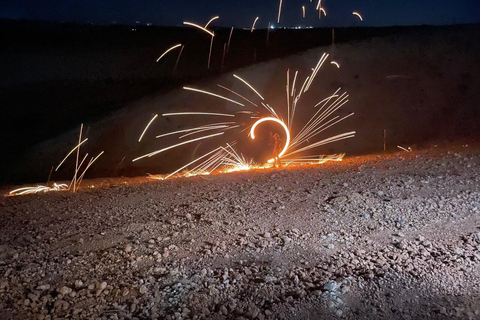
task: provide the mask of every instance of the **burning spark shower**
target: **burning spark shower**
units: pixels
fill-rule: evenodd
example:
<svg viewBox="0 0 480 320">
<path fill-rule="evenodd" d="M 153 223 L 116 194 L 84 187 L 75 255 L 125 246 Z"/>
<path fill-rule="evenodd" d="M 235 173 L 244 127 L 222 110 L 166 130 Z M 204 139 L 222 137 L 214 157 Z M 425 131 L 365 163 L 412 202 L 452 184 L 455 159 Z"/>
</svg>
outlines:
<svg viewBox="0 0 480 320">
<path fill-rule="evenodd" d="M 52 186 L 46 185 L 40 185 L 29 187 L 24 187 L 13 190 L 8 193 L 8 196 L 13 196 L 60 191 L 70 191 L 77 192 L 87 171 L 104 153 L 104 151 L 100 152 L 96 157 L 92 157 L 85 166 L 85 168 L 82 167 L 89 154 L 87 152 L 79 163 L 80 150 L 81 146 L 88 141 L 88 137 L 82 141 L 83 123 L 80 128 L 79 141 L 77 145 L 71 150 L 67 154 L 55 169 L 56 173 L 69 157 L 76 151 L 76 161 L 73 179 L 71 180 L 70 184 L 58 184 L 54 182 Z M 156 117 L 156 115 L 150 122 L 142 135 L 141 139 L 150 125 Z M 84 171 L 80 174 L 81 169 Z"/>
<path fill-rule="evenodd" d="M 245 87 L 244 89 L 235 91 L 219 84 L 217 86 L 235 96 L 230 97 L 214 92 L 184 86 L 184 90 L 222 100 L 226 103 L 236 104 L 237 111 L 229 113 L 222 113 L 215 110 L 176 112 L 164 113 L 161 117 L 187 117 L 191 120 L 196 119 L 198 125 L 180 130 L 159 134 L 155 138 L 176 137 L 180 142 L 166 145 L 160 149 L 135 158 L 133 162 L 152 157 L 176 148 L 204 141 L 216 141 L 217 145 L 173 172 L 163 177 L 153 176 L 158 179 L 165 179 L 181 176 L 186 177 L 200 175 L 208 175 L 215 172 L 229 172 L 268 168 L 274 164 L 274 158 L 269 156 L 265 163 L 256 164 L 252 156 L 245 155 L 238 150 L 237 146 L 240 139 L 252 143 L 257 140 L 257 128 L 267 123 L 281 127 L 284 141 L 280 152 L 275 156 L 279 158 L 282 165 L 321 164 L 330 161 L 341 161 L 345 155 L 341 154 L 327 155 L 311 152 L 325 145 L 354 137 L 357 132 L 351 131 L 338 134 L 322 139 L 318 139 L 321 134 L 352 116 L 352 113 L 342 117 L 334 114 L 348 102 L 349 95 L 340 88 L 328 97 L 321 100 L 309 108 L 301 106 L 302 97 L 309 94 L 309 90 L 315 81 L 320 70 L 329 57 L 325 52 L 313 69 L 301 81 L 300 72 L 296 71 L 292 81 L 289 69 L 287 70 L 286 103 L 283 108 L 275 108 L 270 105 L 265 97 L 253 85 L 243 78 L 235 74 L 231 76 Z M 314 113 L 305 124 L 297 121 L 295 115 L 301 111 Z M 230 122 L 211 122 L 212 118 L 230 118 Z M 247 106 L 236 99 L 249 103 Z M 335 66 L 339 67 L 338 63 L 331 61 Z M 188 141 L 183 139 L 192 136 Z M 145 129 L 144 133 L 151 123 L 153 119 Z"/>
</svg>

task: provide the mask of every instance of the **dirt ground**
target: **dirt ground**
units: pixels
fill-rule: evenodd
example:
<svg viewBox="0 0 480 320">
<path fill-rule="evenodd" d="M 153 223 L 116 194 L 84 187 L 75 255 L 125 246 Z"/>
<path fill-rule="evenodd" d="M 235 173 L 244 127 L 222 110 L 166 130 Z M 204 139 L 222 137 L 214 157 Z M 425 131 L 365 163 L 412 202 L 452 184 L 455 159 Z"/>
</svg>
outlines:
<svg viewBox="0 0 480 320">
<path fill-rule="evenodd" d="M 87 185 L 95 185 L 76 194 L 61 192 L 28 196 L 0 198 L 0 319 L 376 319 L 480 319 L 480 145 L 445 144 L 418 151 L 350 158 L 343 162 L 318 166 L 146 182 L 142 179 L 100 181 L 88 181 Z"/>
</svg>

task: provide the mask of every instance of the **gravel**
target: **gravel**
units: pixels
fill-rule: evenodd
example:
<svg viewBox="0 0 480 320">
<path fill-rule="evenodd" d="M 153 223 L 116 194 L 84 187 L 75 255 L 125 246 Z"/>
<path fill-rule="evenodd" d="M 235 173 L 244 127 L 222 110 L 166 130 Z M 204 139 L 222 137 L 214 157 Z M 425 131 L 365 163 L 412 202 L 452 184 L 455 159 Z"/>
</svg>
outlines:
<svg viewBox="0 0 480 320">
<path fill-rule="evenodd" d="M 480 319 L 480 217 L 478 213 L 480 194 L 480 147 L 449 144 L 416 152 L 351 158 L 343 162 L 314 167 L 261 171 L 143 183 L 135 179 L 112 182 L 74 194 L 54 193 L 0 199 L 0 319 L 318 319 Z"/>
</svg>

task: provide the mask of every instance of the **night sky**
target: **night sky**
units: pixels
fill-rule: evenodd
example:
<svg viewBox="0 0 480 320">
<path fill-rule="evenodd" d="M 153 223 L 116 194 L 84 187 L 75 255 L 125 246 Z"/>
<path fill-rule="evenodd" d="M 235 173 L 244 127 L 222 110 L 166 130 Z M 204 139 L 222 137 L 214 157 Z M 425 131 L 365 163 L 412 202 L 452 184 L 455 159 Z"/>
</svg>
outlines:
<svg viewBox="0 0 480 320">
<path fill-rule="evenodd" d="M 181 25 L 183 21 L 187 20 L 204 24 L 211 16 L 220 15 L 221 19 L 217 21 L 216 26 L 250 27 L 256 16 L 260 17 L 257 28 L 265 28 L 269 22 L 276 24 L 279 0 L 242 0 L 238 1 L 228 0 L 2 0 L 0 4 L 0 18 L 40 20 L 63 22 L 73 22 L 103 24 L 117 23 L 122 24 L 134 24 L 137 20 L 143 24 L 150 23 L 157 25 Z M 287 0 L 283 0 L 282 18 L 280 26 L 294 26 L 333 27 L 360 25 L 356 18 L 351 15 L 352 11 L 359 11 L 366 21 L 361 25 L 368 26 L 413 25 L 428 24 L 440 25 L 447 24 L 480 23 L 480 0 L 474 0 L 342 0 L 323 0 L 323 5 L 329 15 L 319 20 L 315 7 L 317 0 Z M 306 6 L 307 18 L 302 19 L 302 5 Z"/>
</svg>

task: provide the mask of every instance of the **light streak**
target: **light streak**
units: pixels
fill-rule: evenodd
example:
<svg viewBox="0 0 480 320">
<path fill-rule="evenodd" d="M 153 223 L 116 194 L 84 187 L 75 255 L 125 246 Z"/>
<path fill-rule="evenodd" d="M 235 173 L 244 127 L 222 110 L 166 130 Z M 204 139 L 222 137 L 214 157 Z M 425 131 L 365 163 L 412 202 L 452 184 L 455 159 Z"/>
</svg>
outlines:
<svg viewBox="0 0 480 320">
<path fill-rule="evenodd" d="M 185 46 L 183 44 L 180 50 L 179 54 L 177 58 L 173 72 L 173 75 L 175 75 L 179 62 Z"/>
<path fill-rule="evenodd" d="M 277 23 L 280 23 L 281 13 L 283 0 L 280 0 L 278 14 Z"/>
<path fill-rule="evenodd" d="M 305 12 L 306 14 L 305 10 L 305 6 L 303 4 L 302 9 L 302 15 L 304 19 L 306 15 Z"/>
<path fill-rule="evenodd" d="M 65 157 L 60 163 L 55 170 L 55 171 L 59 171 L 58 170 L 61 166 L 72 153 L 83 144 L 89 139 L 87 138 L 84 140 L 72 149 Z"/>
<path fill-rule="evenodd" d="M 215 137 L 219 136 L 224 134 L 224 132 L 220 132 L 222 133 L 218 133 L 207 136 L 201 137 L 183 142 L 181 143 L 170 146 L 156 151 L 137 158 L 132 160 L 132 162 L 135 162 L 139 160 L 147 157 L 151 157 L 166 151 L 183 145 L 192 143 L 198 141 Z"/>
<path fill-rule="evenodd" d="M 209 49 L 208 65 L 208 69 L 210 69 L 211 60 L 212 52 L 214 37 L 211 37 L 210 50 Z"/>
<path fill-rule="evenodd" d="M 234 124 L 237 122 L 219 122 L 221 123 L 217 123 L 209 124 L 193 128 L 180 130 L 178 131 L 168 133 L 156 136 L 156 138 L 159 138 L 171 135 L 187 132 L 193 131 L 207 127 L 214 126 L 223 125 Z"/>
<path fill-rule="evenodd" d="M 339 70 L 340 68 L 339 62 L 338 64 L 336 61 L 335 61 L 331 61 L 331 64 L 335 65 Z"/>
<path fill-rule="evenodd" d="M 324 14 L 324 16 L 327 16 L 326 10 L 322 7 L 321 9 L 320 7 L 320 12 Z"/>
<path fill-rule="evenodd" d="M 411 148 L 409 147 L 408 149 L 398 145 L 397 148 L 398 148 L 406 152 L 412 152 Z"/>
<path fill-rule="evenodd" d="M 173 116 L 192 115 L 203 115 L 220 116 L 231 117 L 235 117 L 235 115 L 231 114 L 216 113 L 198 112 L 181 112 L 179 113 L 170 113 L 162 114 L 163 117 L 169 116 Z"/>
<path fill-rule="evenodd" d="M 68 189 L 68 185 L 64 184 L 60 184 L 54 183 L 53 187 L 44 186 L 38 185 L 40 186 L 28 187 L 24 187 L 13 190 L 9 192 L 9 196 L 24 195 L 30 194 L 34 194 L 42 192 L 63 191 L 67 191 Z"/>
<path fill-rule="evenodd" d="M 229 39 L 227 45 L 227 53 L 229 52 L 231 40 L 234 28 L 235 27 L 232 27 L 230 32 Z"/>
<path fill-rule="evenodd" d="M 157 62 L 158 62 L 167 54 L 171 51 L 182 46 L 182 44 L 177 44 L 173 46 L 165 51 L 156 61 Z"/>
<path fill-rule="evenodd" d="M 295 88 L 297 76 L 298 76 L 298 72 L 297 70 L 294 77 L 294 81 L 293 82 L 291 95 L 293 98 L 294 94 Z"/>
<path fill-rule="evenodd" d="M 210 24 L 214 21 L 220 18 L 218 17 L 220 16 L 216 16 L 212 18 L 211 18 L 205 26 L 204 28 L 207 29 Z"/>
<path fill-rule="evenodd" d="M 266 121 L 271 121 L 277 123 L 281 125 L 285 131 L 286 136 L 286 140 L 285 145 L 283 149 L 279 154 L 278 157 L 281 158 L 286 152 L 287 151 L 290 144 L 290 132 L 288 128 L 284 122 L 276 118 L 270 117 L 265 117 L 267 118 L 262 118 L 256 122 L 255 123 L 252 127 L 250 131 L 250 136 L 253 141 L 255 138 L 255 130 L 258 125 Z M 268 160 L 268 164 L 274 162 L 274 158 Z"/>
<path fill-rule="evenodd" d="M 217 84 L 217 86 L 234 94 L 248 102 L 256 107 L 257 107 L 259 106 L 248 99 L 236 92 L 232 90 L 221 85 Z"/>
<path fill-rule="evenodd" d="M 80 146 L 83 129 L 83 124 L 82 122 L 80 129 L 79 140 L 78 140 L 79 145 L 77 149 L 77 153 L 75 171 L 73 181 L 73 192 L 77 191 L 76 190 L 76 179 L 79 168 L 78 165 L 79 158 Z M 70 189 L 70 186 L 69 187 Z"/>
<path fill-rule="evenodd" d="M 222 148 L 220 147 L 219 147 L 196 159 L 192 161 L 186 165 L 173 172 L 164 178 L 167 179 L 191 165 L 196 162 L 219 150 Z"/>
<path fill-rule="evenodd" d="M 138 141 L 139 142 L 141 142 L 142 139 L 148 129 L 153 122 L 158 116 L 158 114 L 155 114 L 154 116 L 147 125 L 141 135 Z"/>
<path fill-rule="evenodd" d="M 83 180 L 83 178 L 87 171 L 93 164 L 99 158 L 104 154 L 104 151 L 102 151 L 94 158 L 92 158 L 81 175 L 80 174 L 78 185 L 78 188 Z"/>
<path fill-rule="evenodd" d="M 251 32 L 253 32 L 256 24 L 259 18 L 260 17 L 256 17 L 256 19 L 255 19 L 251 28 Z"/>
<path fill-rule="evenodd" d="M 217 126 L 205 127 L 189 133 L 183 135 L 178 138 L 181 139 L 182 139 L 188 136 L 197 134 L 205 131 L 216 130 L 225 128 L 229 128 L 228 127 L 227 125 L 220 125 L 222 126 Z"/>
<path fill-rule="evenodd" d="M 225 100 L 236 104 L 242 106 L 246 106 L 243 104 L 225 97 L 220 95 L 216 94 L 203 90 L 193 88 L 189 87 L 183 87 L 184 90 L 187 90 L 192 91 L 209 95 Z"/>
<path fill-rule="evenodd" d="M 363 23 L 363 17 L 359 14 L 361 13 L 355 12 L 354 12 L 351 14 L 357 16 Z"/>
<path fill-rule="evenodd" d="M 201 30 L 209 34 L 210 36 L 214 37 L 215 35 L 214 33 L 199 25 L 191 22 L 183 22 L 184 25 L 192 26 Z"/>
<path fill-rule="evenodd" d="M 246 81 L 240 77 L 234 74 L 233 76 L 244 83 L 246 85 L 252 90 L 263 100 L 265 100 L 261 94 L 252 86 Z"/>
</svg>

